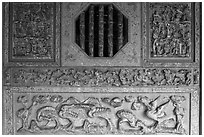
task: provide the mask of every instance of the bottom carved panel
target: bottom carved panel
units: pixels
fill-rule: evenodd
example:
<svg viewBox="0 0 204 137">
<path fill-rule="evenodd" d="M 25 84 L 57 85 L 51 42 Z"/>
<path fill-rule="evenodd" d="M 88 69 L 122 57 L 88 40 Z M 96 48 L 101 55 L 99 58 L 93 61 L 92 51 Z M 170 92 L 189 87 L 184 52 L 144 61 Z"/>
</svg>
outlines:
<svg viewBox="0 0 204 137">
<path fill-rule="evenodd" d="M 6 134 L 194 134 L 192 130 L 195 125 L 199 111 L 195 112 L 190 111 L 193 105 L 195 111 L 199 103 L 197 99 L 198 92 L 194 89 L 169 89 L 164 92 L 160 89 L 150 89 L 146 88 L 136 89 L 123 89 L 124 92 L 115 92 L 118 88 L 110 89 L 95 89 L 97 90 L 101 90 L 101 92 L 93 92 L 87 88 L 82 89 L 80 88 L 54 88 L 50 89 L 48 88 L 6 87 L 4 90 L 4 118 L 5 116 L 4 126 Z M 190 121 L 194 118 L 194 122 Z"/>
</svg>

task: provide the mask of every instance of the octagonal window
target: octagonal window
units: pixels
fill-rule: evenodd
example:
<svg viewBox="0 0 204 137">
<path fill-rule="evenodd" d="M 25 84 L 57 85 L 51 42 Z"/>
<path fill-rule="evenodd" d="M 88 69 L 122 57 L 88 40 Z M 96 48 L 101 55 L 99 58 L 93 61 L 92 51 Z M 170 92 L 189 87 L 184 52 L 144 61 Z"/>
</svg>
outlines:
<svg viewBox="0 0 204 137">
<path fill-rule="evenodd" d="M 76 43 L 88 56 L 93 57 L 113 57 L 128 41 L 128 20 L 126 16 L 121 12 L 112 4 L 91 4 L 83 11 L 76 17 L 75 24 L 75 41 Z"/>
</svg>

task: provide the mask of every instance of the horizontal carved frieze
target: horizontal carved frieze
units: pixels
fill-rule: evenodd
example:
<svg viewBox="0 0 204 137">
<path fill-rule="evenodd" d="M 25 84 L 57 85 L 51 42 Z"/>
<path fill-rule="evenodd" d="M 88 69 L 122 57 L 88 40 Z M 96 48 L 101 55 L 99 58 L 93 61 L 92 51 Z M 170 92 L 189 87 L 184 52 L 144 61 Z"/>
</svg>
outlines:
<svg viewBox="0 0 204 137">
<path fill-rule="evenodd" d="M 116 88 L 108 88 L 68 87 L 11 87 L 5 86 L 3 89 L 3 134 L 199 134 L 199 90 L 195 88 Z"/>
<path fill-rule="evenodd" d="M 124 69 L 118 68 L 89 68 L 42 68 L 16 68 L 11 70 L 11 85 L 20 86 L 24 85 L 25 86 L 37 86 L 41 85 L 46 86 L 44 85 L 59 86 L 94 86 L 98 87 L 109 86 L 117 87 L 124 86 L 182 86 L 188 86 L 193 84 L 193 73 L 192 69 L 184 68 L 139 68 L 135 69 L 131 68 L 122 68 Z"/>
<path fill-rule="evenodd" d="M 12 92 L 12 100 L 14 104 L 13 113 L 15 124 L 13 125 L 15 134 L 189 134 L 189 105 L 190 94 L 186 92 L 170 93 L 143 93 L 139 92 L 135 93 L 93 93 L 81 93 L 71 92 L 73 93 L 57 92 L 23 92 Z"/>
</svg>

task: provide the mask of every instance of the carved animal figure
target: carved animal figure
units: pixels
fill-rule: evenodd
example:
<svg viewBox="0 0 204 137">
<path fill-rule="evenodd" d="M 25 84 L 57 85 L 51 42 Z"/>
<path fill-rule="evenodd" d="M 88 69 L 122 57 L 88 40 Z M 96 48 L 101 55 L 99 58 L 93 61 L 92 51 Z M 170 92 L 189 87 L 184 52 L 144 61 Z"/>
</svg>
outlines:
<svg viewBox="0 0 204 137">
<path fill-rule="evenodd" d="M 165 102 L 165 103 L 158 105 L 157 104 L 157 100 L 158 100 L 160 96 L 157 97 L 153 100 L 152 100 L 145 96 L 144 97 L 142 96 L 138 96 L 138 102 L 139 102 L 143 103 L 146 108 L 145 113 L 146 116 L 150 119 L 154 121 L 154 123 L 152 127 L 156 128 L 160 121 L 160 119 L 166 116 L 166 114 L 163 110 L 166 104 L 168 104 L 170 101 L 170 99 Z"/>
<path fill-rule="evenodd" d="M 89 121 L 93 119 L 96 121 L 100 122 L 102 120 L 98 117 L 102 117 L 108 113 L 106 112 L 110 112 L 110 108 L 108 108 L 102 107 L 98 99 L 99 98 L 90 97 L 85 100 L 82 102 L 79 101 L 72 97 L 71 97 L 67 99 L 67 100 L 56 107 L 59 117 L 63 118 L 68 120 L 70 124 L 66 127 L 71 129 L 79 127 L 79 125 L 83 125 L 82 124 L 85 119 L 89 120 Z"/>
<path fill-rule="evenodd" d="M 59 122 L 57 113 L 54 107 L 50 106 L 43 106 L 45 107 L 40 107 L 42 108 L 38 109 L 36 113 L 37 113 L 36 119 L 39 127 L 42 129 L 55 129 L 59 127 L 60 126 L 60 122 Z"/>
<path fill-rule="evenodd" d="M 81 126 L 77 126 L 76 125 L 75 130 L 81 130 L 87 133 L 95 133 L 99 134 L 100 133 L 104 134 L 105 133 L 110 133 L 108 132 L 112 131 L 112 124 L 110 119 L 98 116 L 98 117 L 91 118 L 91 119 L 89 118 L 84 120 L 82 125 Z"/>
</svg>

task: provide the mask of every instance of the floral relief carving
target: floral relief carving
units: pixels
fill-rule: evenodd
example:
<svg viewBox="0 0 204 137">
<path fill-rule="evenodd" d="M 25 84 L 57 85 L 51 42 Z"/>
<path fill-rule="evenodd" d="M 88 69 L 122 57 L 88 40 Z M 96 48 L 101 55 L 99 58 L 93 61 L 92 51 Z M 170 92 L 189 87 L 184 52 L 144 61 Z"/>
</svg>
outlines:
<svg viewBox="0 0 204 137">
<path fill-rule="evenodd" d="M 12 85 L 53 85 L 57 86 L 61 85 L 70 86 L 114 86 L 118 87 L 123 86 L 186 86 L 191 85 L 193 81 L 192 78 L 192 69 L 155 69 L 151 68 L 147 69 L 142 68 L 134 69 L 97 69 L 83 69 L 69 68 L 65 69 L 59 68 L 53 69 L 12 69 Z"/>
<path fill-rule="evenodd" d="M 2 128 L 5 130 L 3 132 L 6 134 L 10 135 L 14 134 L 13 125 L 13 119 L 12 112 L 13 114 L 12 103 L 13 98 L 12 94 L 12 90 L 11 92 L 10 88 L 9 88 L 5 90 L 4 99 L 4 106 L 3 110 L 5 111 L 4 114 L 5 120 L 4 118 L 3 124 L 4 122 L 6 126 Z"/>
</svg>

